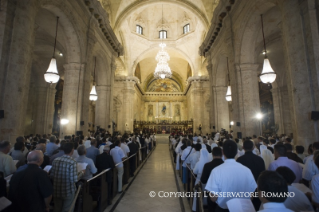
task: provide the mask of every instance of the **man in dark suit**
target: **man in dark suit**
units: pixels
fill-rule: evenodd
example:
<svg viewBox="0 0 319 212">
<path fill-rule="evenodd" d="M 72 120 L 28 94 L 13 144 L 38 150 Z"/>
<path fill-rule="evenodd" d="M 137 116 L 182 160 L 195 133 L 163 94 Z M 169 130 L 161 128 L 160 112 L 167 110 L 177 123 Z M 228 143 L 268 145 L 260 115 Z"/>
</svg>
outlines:
<svg viewBox="0 0 319 212">
<path fill-rule="evenodd" d="M 130 165 L 130 176 L 133 177 L 134 175 L 134 173 L 136 169 L 136 155 L 133 154 L 135 154 L 137 153 L 139 149 L 139 145 L 136 142 L 135 136 L 133 139 L 132 137 L 132 142 L 128 144 L 129 150 L 130 148 L 129 156 L 131 156 L 132 156 L 131 158 L 129 159 Z M 132 155 L 134 155 L 133 157 Z"/>
<path fill-rule="evenodd" d="M 112 156 L 109 154 L 110 148 L 110 146 L 109 145 L 105 145 L 103 149 L 103 153 L 99 155 L 97 155 L 96 160 L 96 164 L 95 164 L 98 171 L 98 173 L 99 173 L 109 168 L 111 168 L 112 169 L 107 172 L 106 173 L 106 180 L 108 184 L 108 204 L 111 205 L 112 195 L 112 186 L 113 178 L 112 180 L 113 174 L 112 170 L 115 166 Z"/>
<path fill-rule="evenodd" d="M 289 159 L 293 160 L 298 163 L 302 163 L 303 165 L 303 160 L 300 158 L 299 158 L 297 154 L 292 152 L 293 147 L 292 146 L 290 143 L 285 143 L 284 145 L 286 148 L 286 155 Z"/>
<path fill-rule="evenodd" d="M 244 141 L 243 146 L 244 151 L 245 149 L 245 154 L 237 159 L 237 163 L 238 162 L 247 167 L 250 169 L 254 177 L 256 182 L 257 182 L 258 178 L 261 173 L 261 172 L 265 171 L 265 165 L 264 160 L 260 157 L 254 154 L 252 151 L 254 147 L 254 142 L 248 139 Z M 258 212 L 261 203 L 259 199 L 257 198 L 253 198 L 252 202 L 253 202 L 255 208 Z"/>
<path fill-rule="evenodd" d="M 203 142 L 205 145 L 208 152 L 211 153 L 212 151 L 211 150 L 211 146 L 207 144 L 207 138 L 205 135 L 203 138 Z"/>
<path fill-rule="evenodd" d="M 200 178 L 202 184 L 206 184 L 210 176 L 211 171 L 216 167 L 223 163 L 222 156 L 222 149 L 219 147 L 214 147 L 212 151 L 213 159 L 211 162 L 207 163 L 204 165 L 202 174 L 201 179 Z M 212 202 L 210 198 L 207 198 L 208 211 L 214 211 L 215 209 L 217 204 L 213 202 Z M 207 196 L 209 196 L 208 194 Z"/>
<path fill-rule="evenodd" d="M 43 163 L 43 154 L 40 150 L 36 150 L 29 153 L 27 158 L 28 164 L 27 164 L 19 169 L 13 175 L 10 181 L 10 186 L 8 198 L 12 203 L 8 211 L 19 211 L 23 212 L 32 211 L 49 211 L 49 208 L 52 197 L 53 191 L 53 187 L 49 177 L 47 173 L 38 167 Z"/>
</svg>

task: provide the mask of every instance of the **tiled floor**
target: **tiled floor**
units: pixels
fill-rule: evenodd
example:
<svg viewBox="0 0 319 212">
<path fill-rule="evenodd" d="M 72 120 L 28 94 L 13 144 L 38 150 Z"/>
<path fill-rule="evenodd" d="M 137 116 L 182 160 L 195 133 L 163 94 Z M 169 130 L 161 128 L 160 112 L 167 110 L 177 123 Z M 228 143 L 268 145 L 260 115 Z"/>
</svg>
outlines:
<svg viewBox="0 0 319 212">
<path fill-rule="evenodd" d="M 143 212 L 150 211 L 155 212 L 159 211 L 168 212 L 180 212 L 181 209 L 178 197 L 174 197 L 162 198 L 158 197 L 158 191 L 171 192 L 177 192 L 177 187 L 176 187 L 174 171 L 172 165 L 169 151 L 168 146 L 168 140 L 167 136 L 158 136 L 157 141 L 157 147 L 141 170 L 136 177 L 134 181 L 125 194 L 116 208 L 114 212 L 124 212 L 128 211 L 133 212 Z M 156 196 L 153 198 L 149 196 L 150 191 L 156 191 Z"/>
</svg>

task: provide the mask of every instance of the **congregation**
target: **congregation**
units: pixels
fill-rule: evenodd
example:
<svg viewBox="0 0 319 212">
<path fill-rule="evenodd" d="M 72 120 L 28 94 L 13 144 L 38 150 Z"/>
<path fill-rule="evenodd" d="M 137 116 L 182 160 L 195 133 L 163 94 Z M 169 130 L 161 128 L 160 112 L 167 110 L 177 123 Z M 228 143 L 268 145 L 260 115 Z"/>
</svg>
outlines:
<svg viewBox="0 0 319 212">
<path fill-rule="evenodd" d="M 1 187 L 0 197 L 6 197 L 13 203 L 4 211 L 49 211 L 62 212 L 72 211 L 73 203 L 76 198 L 75 195 L 77 188 L 76 184 L 79 180 L 88 181 L 98 174 L 106 170 L 116 168 L 117 172 L 117 192 L 121 194 L 123 191 L 123 177 L 124 171 L 123 164 L 125 160 L 129 159 L 129 175 L 133 178 L 136 168 L 136 160 L 142 160 L 141 154 L 144 150 L 146 155 L 155 145 L 156 139 L 156 135 L 138 135 L 128 134 L 111 136 L 107 131 L 97 131 L 95 134 L 91 133 L 87 137 L 81 136 L 67 136 L 62 140 L 58 139 L 53 135 L 33 135 L 17 138 L 13 148 L 8 141 L 0 141 L 0 175 Z M 108 170 L 106 179 L 108 184 L 108 205 L 112 204 L 111 198 L 113 177 L 112 172 Z M 84 164 L 84 168 L 80 169 L 79 164 Z"/>
<path fill-rule="evenodd" d="M 255 211 L 260 211 L 264 212 L 273 211 L 317 211 L 319 207 L 319 142 L 315 142 L 309 145 L 306 153 L 304 152 L 305 147 L 299 145 L 293 146 L 293 139 L 284 135 L 280 136 L 258 137 L 256 135 L 242 139 L 235 138 L 230 134 L 221 135 L 218 131 L 215 135 L 211 136 L 207 134 L 206 136 L 197 135 L 191 136 L 170 136 L 170 145 L 176 165 L 176 169 L 183 173 L 180 175 L 184 186 L 192 180 L 191 175 L 195 176 L 194 187 L 199 186 L 208 194 L 202 197 L 203 207 L 208 211 L 229 211 L 229 200 L 236 198 L 251 200 L 251 204 Z M 192 201 L 192 211 L 200 211 L 198 201 L 195 197 Z M 252 195 L 243 196 L 244 192 Z M 286 197 L 285 193 L 294 194 Z M 235 196 L 228 195 L 230 193 L 235 194 Z"/>
</svg>

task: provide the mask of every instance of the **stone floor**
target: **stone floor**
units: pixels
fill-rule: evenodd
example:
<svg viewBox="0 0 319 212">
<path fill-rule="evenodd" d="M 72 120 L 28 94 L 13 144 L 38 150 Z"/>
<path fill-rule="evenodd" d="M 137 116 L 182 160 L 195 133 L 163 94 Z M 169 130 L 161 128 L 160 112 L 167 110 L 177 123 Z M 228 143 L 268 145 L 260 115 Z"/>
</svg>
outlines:
<svg viewBox="0 0 319 212">
<path fill-rule="evenodd" d="M 157 136 L 157 147 L 138 174 L 133 182 L 124 195 L 117 206 L 114 211 L 117 212 L 123 212 L 127 211 L 134 212 L 144 212 L 148 211 L 157 212 L 161 211 L 180 212 L 181 210 L 180 202 L 178 197 L 174 197 L 162 198 L 158 197 L 158 191 L 173 192 L 177 192 L 177 187 L 175 181 L 175 176 L 174 171 L 172 164 L 168 147 L 168 136 L 166 135 L 161 136 Z M 149 194 L 151 191 L 155 191 L 156 196 L 152 198 Z"/>
</svg>

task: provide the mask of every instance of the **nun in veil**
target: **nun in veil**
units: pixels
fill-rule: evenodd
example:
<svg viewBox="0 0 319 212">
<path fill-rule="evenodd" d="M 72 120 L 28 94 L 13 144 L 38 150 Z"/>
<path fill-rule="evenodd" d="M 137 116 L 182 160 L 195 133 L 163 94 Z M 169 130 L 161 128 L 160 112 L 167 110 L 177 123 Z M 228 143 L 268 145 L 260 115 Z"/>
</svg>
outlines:
<svg viewBox="0 0 319 212">
<path fill-rule="evenodd" d="M 271 162 L 272 163 L 274 160 L 274 156 L 270 150 L 268 149 L 264 149 L 261 154 L 261 156 L 263 159 L 265 163 L 265 167 L 267 171 Z"/>
<path fill-rule="evenodd" d="M 209 151 L 208 153 L 207 149 L 201 149 L 200 151 L 200 155 L 199 160 L 196 164 L 193 170 L 193 173 L 196 174 L 196 178 L 195 185 L 200 182 L 200 180 L 204 166 L 207 163 L 212 161 L 212 156 L 211 158 Z M 196 196 L 195 196 L 192 210 L 195 211 L 196 211 Z M 202 184 L 202 191 L 204 191 L 205 185 L 206 184 Z M 205 200 L 204 198 L 204 202 L 205 204 Z"/>
<path fill-rule="evenodd" d="M 180 137 L 179 142 L 175 149 L 176 155 L 176 170 L 179 170 L 180 168 L 180 158 L 182 153 L 181 146 L 183 145 L 182 140 Z"/>
</svg>

